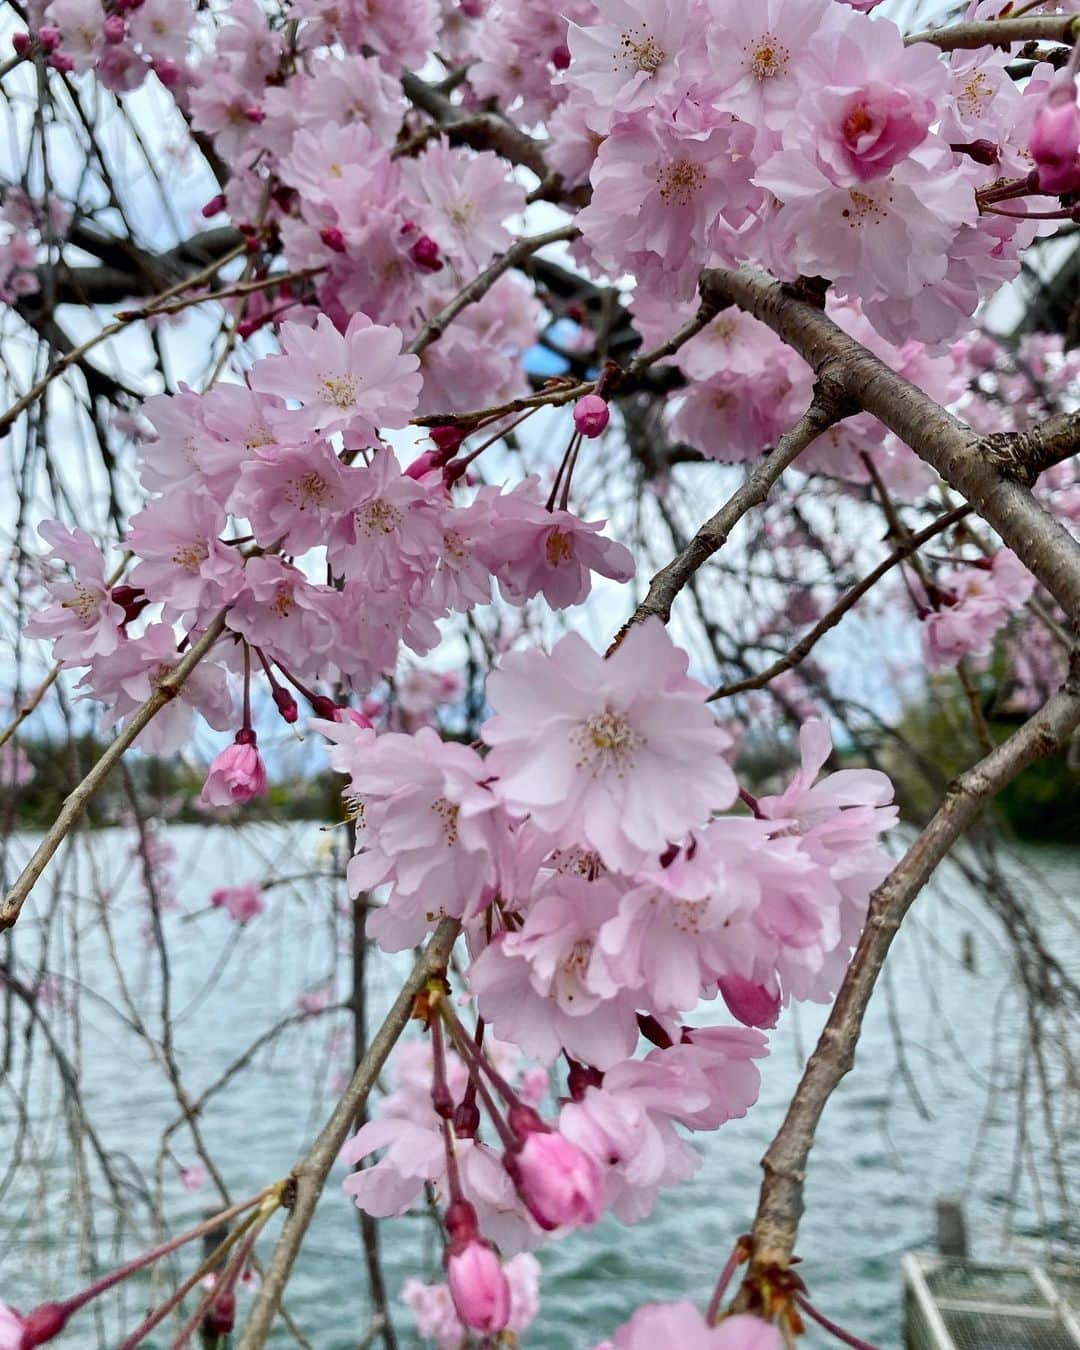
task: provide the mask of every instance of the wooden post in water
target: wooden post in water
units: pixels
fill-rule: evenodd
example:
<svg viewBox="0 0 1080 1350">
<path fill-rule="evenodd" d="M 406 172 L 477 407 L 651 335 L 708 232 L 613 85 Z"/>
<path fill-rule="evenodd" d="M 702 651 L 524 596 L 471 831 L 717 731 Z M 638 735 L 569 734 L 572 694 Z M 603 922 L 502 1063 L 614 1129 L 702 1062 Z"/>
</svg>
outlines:
<svg viewBox="0 0 1080 1350">
<path fill-rule="evenodd" d="M 937 1199 L 936 1208 L 937 1247 L 942 1256 L 957 1258 L 965 1258 L 968 1253 L 966 1226 L 962 1199 L 957 1196 L 942 1196 Z"/>
</svg>

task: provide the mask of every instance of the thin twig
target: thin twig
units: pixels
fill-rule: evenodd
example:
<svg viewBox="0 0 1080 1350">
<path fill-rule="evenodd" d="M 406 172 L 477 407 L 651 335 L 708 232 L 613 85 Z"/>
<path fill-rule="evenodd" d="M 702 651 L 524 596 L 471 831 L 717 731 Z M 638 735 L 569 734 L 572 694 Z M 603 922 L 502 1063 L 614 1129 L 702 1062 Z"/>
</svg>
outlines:
<svg viewBox="0 0 1080 1350">
<path fill-rule="evenodd" d="M 458 920 L 443 918 L 375 1035 L 337 1106 L 304 1158 L 294 1167 L 295 1200 L 276 1245 L 247 1322 L 237 1344 L 237 1350 L 259 1350 L 266 1342 L 289 1276 L 329 1174 L 361 1105 L 365 1102 L 382 1067 L 412 1015 L 415 996 L 431 976 L 444 971 L 461 926 Z"/>
<path fill-rule="evenodd" d="M 717 700 L 764 687 L 780 675 L 798 666 L 823 636 L 838 624 L 844 615 L 889 571 L 929 540 L 970 514 L 971 506 L 956 507 L 917 533 L 911 535 L 864 578 L 847 592 L 789 652 L 763 671 L 751 677 L 720 687 L 710 696 L 710 700 Z"/>
<path fill-rule="evenodd" d="M 186 679 L 219 638 L 225 627 L 224 609 L 211 622 L 205 631 L 187 651 L 174 669 L 160 681 L 151 696 L 132 716 L 129 722 L 111 743 L 84 778 L 66 798 L 56 819 L 0 905 L 0 932 L 13 926 L 29 893 L 65 837 L 131 744 L 162 708 L 176 696 Z"/>
</svg>

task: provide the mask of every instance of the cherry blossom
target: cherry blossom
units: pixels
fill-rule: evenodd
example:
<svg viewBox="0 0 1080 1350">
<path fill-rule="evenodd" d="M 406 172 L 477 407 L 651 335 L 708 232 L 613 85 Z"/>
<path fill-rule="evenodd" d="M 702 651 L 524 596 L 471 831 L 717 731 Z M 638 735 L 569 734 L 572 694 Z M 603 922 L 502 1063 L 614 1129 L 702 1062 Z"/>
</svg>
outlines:
<svg viewBox="0 0 1080 1350">
<path fill-rule="evenodd" d="M 535 650 L 508 655 L 488 681 L 488 698 L 496 714 L 482 728 L 483 739 L 494 748 L 486 762 L 500 799 L 516 815 L 529 814 L 543 829 L 596 849 L 610 866 L 630 867 L 680 841 L 689 829 L 732 801 L 736 785 L 722 753 L 730 742 L 704 705 L 705 688 L 685 675 L 688 662 L 656 619 L 634 626 L 607 661 L 573 633 L 559 640 L 549 656 Z M 691 783 L 676 767 L 691 745 L 700 768 Z"/>
</svg>

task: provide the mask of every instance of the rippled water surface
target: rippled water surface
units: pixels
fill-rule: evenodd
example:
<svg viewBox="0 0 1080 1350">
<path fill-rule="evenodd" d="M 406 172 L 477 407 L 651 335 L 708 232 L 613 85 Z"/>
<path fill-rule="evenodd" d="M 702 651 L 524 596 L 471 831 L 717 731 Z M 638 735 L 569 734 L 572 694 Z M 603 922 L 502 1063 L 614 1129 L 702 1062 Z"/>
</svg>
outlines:
<svg viewBox="0 0 1080 1350">
<path fill-rule="evenodd" d="M 919 899 L 870 1010 L 856 1066 L 828 1108 L 812 1159 L 799 1247 L 812 1297 L 835 1320 L 883 1347 L 900 1346 L 900 1255 L 932 1244 L 934 1199 L 944 1193 L 963 1193 L 975 1253 L 983 1257 L 1041 1254 L 1060 1231 L 1061 1214 L 1046 1157 L 1030 1068 L 1025 1132 L 1037 1163 L 1017 1162 L 1019 1103 L 1025 1077 L 1023 1006 L 1009 982 L 1009 952 L 994 921 L 953 871 Z M 223 914 L 204 910 L 215 884 L 311 871 L 326 836 L 306 827 L 171 828 L 177 896 L 192 918 L 167 914 L 177 1052 L 186 1085 L 197 1096 L 273 1021 L 294 1011 L 296 995 L 325 976 L 344 930 L 329 880 L 300 880 L 269 891 L 268 910 L 239 935 Z M 705 1160 L 695 1180 L 662 1197 L 652 1218 L 630 1229 L 611 1221 L 545 1249 L 542 1312 L 524 1342 L 537 1350 L 579 1350 L 606 1335 L 642 1301 L 691 1296 L 704 1306 L 717 1271 L 752 1217 L 762 1153 L 778 1123 L 823 1018 L 822 1009 L 790 1008 L 773 1036 L 759 1103 L 748 1117 L 696 1142 Z M 127 834 L 92 835 L 61 881 L 69 895 L 64 916 L 48 933 L 48 968 L 64 973 L 58 996 L 79 1005 L 80 1040 L 62 1011 L 53 1014 L 67 1055 L 80 1064 L 84 1108 L 126 1185 L 152 1184 L 162 1132 L 177 1116 L 171 1089 L 140 1043 L 92 989 L 117 1005 L 120 991 L 91 898 L 94 885 L 107 891 L 130 997 L 152 1027 L 161 1005 L 158 960 L 140 932 L 145 916 Z M 80 1231 L 69 1197 L 71 1178 L 62 1105 L 39 1038 L 30 1072 L 32 1120 L 21 1129 L 15 1103 L 25 1067 L 19 1053 L 0 1095 L 0 1182 L 7 1181 L 0 1213 L 0 1298 L 24 1306 L 72 1288 Z M 349 1052 L 345 1014 L 318 1019 L 286 1032 L 205 1110 L 202 1130 L 234 1196 L 248 1193 L 287 1171 L 332 1106 L 328 1090 Z M 367 1323 L 365 1276 L 353 1211 L 334 1175 L 289 1288 L 288 1307 L 317 1350 L 356 1348 Z M 1023 865 L 1038 874 L 1023 884 L 1055 951 L 1077 973 L 1076 933 L 1064 914 L 1080 883 L 1080 850 L 1024 848 Z M 435 1271 L 426 1221 L 406 1218 L 383 1226 L 385 1265 L 394 1294 L 407 1274 Z M 211 1192 L 184 1193 L 177 1167 L 195 1160 L 188 1135 L 179 1129 L 163 1167 L 173 1226 L 200 1218 Z M 115 1345 L 113 1327 L 84 1316 L 60 1346 Z M 401 962 L 376 957 L 372 1014 L 388 1003 Z M 20 960 L 34 963 L 45 936 L 26 916 L 16 933 Z M 110 1232 L 107 1191 L 95 1178 L 95 1231 Z M 1074 1129 L 1062 1160 L 1072 1182 L 1080 1181 L 1080 1142 Z M 958 960 L 966 933 L 974 946 L 974 973 Z M 345 997 L 349 956 L 340 951 L 338 996 Z M 134 1325 L 144 1289 L 132 1295 L 124 1325 Z M 402 1311 L 403 1344 L 410 1344 L 408 1315 Z M 694 1020 L 718 1015 L 710 1004 Z"/>
</svg>

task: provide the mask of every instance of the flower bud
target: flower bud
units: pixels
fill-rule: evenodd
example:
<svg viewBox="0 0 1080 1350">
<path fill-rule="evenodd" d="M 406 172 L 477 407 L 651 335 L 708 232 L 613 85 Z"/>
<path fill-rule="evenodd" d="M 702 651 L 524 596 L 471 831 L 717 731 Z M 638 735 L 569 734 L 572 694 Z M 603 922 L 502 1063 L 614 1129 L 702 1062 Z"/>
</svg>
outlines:
<svg viewBox="0 0 1080 1350">
<path fill-rule="evenodd" d="M 550 54 L 550 60 L 557 70 L 566 70 L 571 64 L 572 56 L 568 47 L 564 44 L 561 44 L 554 48 Z"/>
<path fill-rule="evenodd" d="M 455 1135 L 458 1139 L 474 1138 L 480 1126 L 481 1120 L 479 1109 L 474 1102 L 462 1101 L 455 1110 L 452 1123 Z"/>
<path fill-rule="evenodd" d="M 298 706 L 296 700 L 288 689 L 283 686 L 279 685 L 273 688 L 272 696 L 279 713 L 287 723 L 292 724 L 298 720 Z"/>
<path fill-rule="evenodd" d="M 203 806 L 226 806 L 246 803 L 266 792 L 266 771 L 257 748 L 255 733 L 248 727 L 236 732 L 234 743 L 219 754 L 212 762 L 199 799 Z"/>
<path fill-rule="evenodd" d="M 201 209 L 201 215 L 205 218 L 209 219 L 223 211 L 226 205 L 226 199 L 223 193 L 218 193 L 210 199 L 206 203 Z"/>
<path fill-rule="evenodd" d="M 425 233 L 412 245 L 409 251 L 410 258 L 421 270 L 436 272 L 442 270 L 444 264 L 439 255 L 439 246 L 437 242 Z"/>
<path fill-rule="evenodd" d="M 59 44 L 61 36 L 60 29 L 54 25 L 42 25 L 37 31 L 37 39 L 43 51 L 47 53 L 53 52 Z"/>
<path fill-rule="evenodd" d="M 1077 103 L 1075 79 L 1070 75 L 1055 78 L 1043 104 L 1036 116 L 1029 143 L 1029 150 L 1038 168 L 1038 183 L 1041 190 L 1055 195 L 1073 191 L 1080 185 L 1080 165 L 1077 158 L 1080 153 L 1080 107 Z"/>
<path fill-rule="evenodd" d="M 25 57 L 31 46 L 32 40 L 29 33 L 22 31 L 17 31 L 12 38 L 12 46 L 16 54 L 21 57 Z"/>
<path fill-rule="evenodd" d="M 743 1024 L 752 1027 L 773 1028 L 778 1020 L 780 1005 L 780 994 L 770 992 L 768 988 L 737 975 L 726 975 L 719 980 L 719 991 L 732 1015 Z"/>
<path fill-rule="evenodd" d="M 71 73 L 74 69 L 74 60 L 68 53 L 60 51 L 54 51 L 48 58 L 47 63 L 51 68 L 62 74 L 66 74 Z"/>
<path fill-rule="evenodd" d="M 591 1226 L 601 1217 L 604 1207 L 604 1185 L 602 1172 L 597 1162 L 560 1133 L 545 1128 L 528 1134 L 519 1148 L 506 1158 L 506 1166 L 532 1216 L 540 1226 L 548 1230 L 566 1226 Z"/>
<path fill-rule="evenodd" d="M 234 1292 L 230 1289 L 222 1292 L 214 1299 L 203 1321 L 203 1328 L 212 1337 L 222 1337 L 230 1334 L 234 1329 L 236 1317 L 236 1300 Z"/>
<path fill-rule="evenodd" d="M 23 1335 L 20 1350 L 32 1350 L 54 1339 L 63 1329 L 67 1321 L 70 1309 L 66 1305 L 54 1302 L 40 1305 L 29 1313 L 24 1320 Z"/>
<path fill-rule="evenodd" d="M 166 58 L 156 58 L 151 62 L 151 67 L 161 84 L 167 88 L 173 88 L 180 82 L 182 74 L 180 67 L 174 62 Z"/>
<path fill-rule="evenodd" d="M 605 399 L 595 394 L 588 394 L 579 399 L 574 406 L 573 419 L 577 431 L 587 438 L 595 438 L 605 430 L 609 421 L 609 407 Z"/>
<path fill-rule="evenodd" d="M 259 125 L 264 121 L 266 115 L 263 109 L 256 105 L 251 105 L 244 109 L 244 116 L 246 120 L 254 125 Z"/>
<path fill-rule="evenodd" d="M 346 249 L 346 242 L 342 231 L 337 226 L 327 226 L 320 231 L 320 239 L 326 247 L 338 253 L 344 253 Z"/>
<path fill-rule="evenodd" d="M 122 16 L 117 13 L 107 16 L 103 24 L 103 32 L 106 44 L 115 45 L 122 43 L 126 34 L 126 23 Z"/>
<path fill-rule="evenodd" d="M 462 1323 L 471 1330 L 484 1334 L 494 1334 L 506 1328 L 510 1315 L 510 1289 L 498 1257 L 491 1245 L 478 1237 L 472 1237 L 456 1247 L 453 1243 L 447 1250 L 445 1262 L 450 1293 L 456 1311 Z"/>
<path fill-rule="evenodd" d="M 444 454 L 447 461 L 458 450 L 465 439 L 467 433 L 463 428 L 451 425 L 442 425 L 429 428 L 428 435 L 440 452 Z"/>
</svg>

